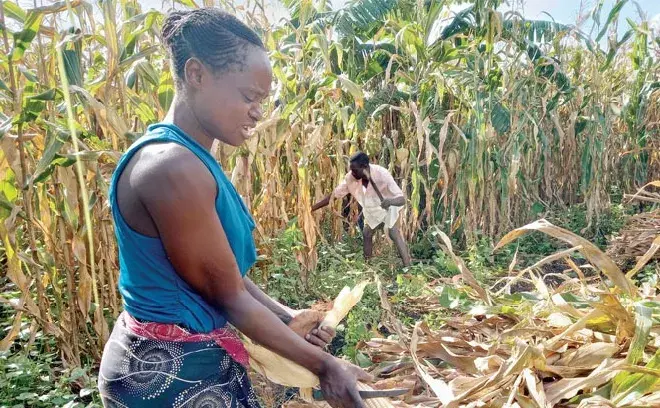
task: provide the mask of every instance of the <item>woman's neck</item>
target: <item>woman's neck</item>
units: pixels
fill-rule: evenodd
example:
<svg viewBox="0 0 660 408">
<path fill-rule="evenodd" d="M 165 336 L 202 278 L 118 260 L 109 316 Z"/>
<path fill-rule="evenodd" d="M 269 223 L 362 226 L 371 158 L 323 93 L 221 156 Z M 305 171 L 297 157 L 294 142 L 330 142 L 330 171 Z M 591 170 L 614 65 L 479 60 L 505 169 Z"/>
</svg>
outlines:
<svg viewBox="0 0 660 408">
<path fill-rule="evenodd" d="M 201 125 L 195 114 L 183 98 L 178 98 L 176 95 L 167 114 L 162 122 L 174 124 L 190 137 L 196 141 L 206 149 L 210 150 L 214 140 L 214 138 L 207 133 Z"/>
</svg>

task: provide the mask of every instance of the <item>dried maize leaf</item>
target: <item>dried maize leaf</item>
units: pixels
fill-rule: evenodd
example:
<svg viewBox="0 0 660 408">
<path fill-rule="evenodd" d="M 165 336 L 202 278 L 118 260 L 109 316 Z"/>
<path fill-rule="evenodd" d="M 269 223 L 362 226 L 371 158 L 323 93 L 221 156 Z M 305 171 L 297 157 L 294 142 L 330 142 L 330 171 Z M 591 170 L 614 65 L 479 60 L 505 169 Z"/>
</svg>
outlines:
<svg viewBox="0 0 660 408">
<path fill-rule="evenodd" d="M 531 231 L 540 231 L 570 244 L 575 247 L 581 246 L 580 252 L 595 266 L 600 270 L 618 287 L 624 292 L 633 296 L 638 292 L 632 283 L 612 260 L 593 244 L 587 240 L 565 229 L 558 227 L 543 219 L 537 221 L 512 231 L 504 236 L 496 246 L 494 250 L 496 250 Z"/>
<path fill-rule="evenodd" d="M 442 380 L 433 378 L 428 372 L 426 368 L 420 362 L 417 356 L 417 347 L 419 339 L 419 335 L 418 334 L 421 322 L 418 322 L 413 331 L 410 347 L 410 351 L 413 362 L 418 373 L 425 383 L 429 385 L 434 394 L 439 398 L 443 405 L 450 405 L 455 399 L 454 394 L 448 384 Z"/>
<path fill-rule="evenodd" d="M 445 251 L 451 257 L 458 267 L 461 273 L 461 277 L 465 280 L 468 285 L 475 290 L 481 299 L 488 305 L 492 305 L 492 301 L 489 294 L 479 283 L 474 276 L 474 275 L 467 267 L 461 258 L 460 258 L 454 254 L 450 238 L 442 231 L 437 228 L 436 232 L 440 237 L 444 245 Z"/>
<path fill-rule="evenodd" d="M 15 314 L 13 323 L 10 329 L 4 338 L 0 342 L 0 352 L 6 352 L 10 348 L 13 343 L 14 339 L 17 337 L 20 332 L 22 321 L 23 313 L 20 311 Z"/>
<path fill-rule="evenodd" d="M 569 317 L 561 313 L 556 312 L 549 315 L 547 319 L 547 323 L 550 327 L 559 328 L 565 328 L 571 325 L 573 322 Z"/>
<path fill-rule="evenodd" d="M 483 375 L 490 375 L 498 371 L 499 369 L 505 361 L 503 358 L 497 355 L 493 355 L 486 357 L 479 357 L 474 359 L 474 364 L 477 370 Z"/>
<path fill-rule="evenodd" d="M 564 399 L 569 399 L 575 396 L 579 391 L 598 387 L 610 381 L 625 364 L 625 360 L 620 360 L 614 363 L 610 360 L 604 360 L 597 369 L 592 372 L 589 376 L 580 378 L 563 379 L 552 383 L 544 389 L 548 402 L 553 406 Z"/>
<path fill-rule="evenodd" d="M 635 267 L 626 274 L 627 278 L 631 278 L 638 272 L 653 258 L 656 253 L 660 248 L 660 235 L 658 235 L 653 241 L 650 247 L 646 253 L 642 256 L 636 264 Z"/>
<path fill-rule="evenodd" d="M 571 350 L 564 354 L 560 360 L 555 363 L 555 365 L 562 366 L 568 366 L 576 368 L 582 368 L 593 369 L 597 367 L 603 360 L 611 357 L 619 351 L 619 346 L 611 343 L 600 342 L 585 345 L 576 349 Z"/>
</svg>

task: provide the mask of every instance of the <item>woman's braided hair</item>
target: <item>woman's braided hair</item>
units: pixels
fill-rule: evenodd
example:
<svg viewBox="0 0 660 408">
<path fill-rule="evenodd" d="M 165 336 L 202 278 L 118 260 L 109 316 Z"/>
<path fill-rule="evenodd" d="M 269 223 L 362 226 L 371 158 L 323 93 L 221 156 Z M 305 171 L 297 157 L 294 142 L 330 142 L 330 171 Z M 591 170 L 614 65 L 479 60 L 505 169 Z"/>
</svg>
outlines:
<svg viewBox="0 0 660 408">
<path fill-rule="evenodd" d="M 185 75 L 184 71 L 186 62 L 194 57 L 199 59 L 216 73 L 222 73 L 232 70 L 242 70 L 249 47 L 254 46 L 265 50 L 263 42 L 255 32 L 233 15 L 216 8 L 202 8 L 193 10 L 175 11 L 169 14 L 163 26 L 162 33 L 163 40 L 168 50 L 174 70 L 177 84 Z"/>
</svg>

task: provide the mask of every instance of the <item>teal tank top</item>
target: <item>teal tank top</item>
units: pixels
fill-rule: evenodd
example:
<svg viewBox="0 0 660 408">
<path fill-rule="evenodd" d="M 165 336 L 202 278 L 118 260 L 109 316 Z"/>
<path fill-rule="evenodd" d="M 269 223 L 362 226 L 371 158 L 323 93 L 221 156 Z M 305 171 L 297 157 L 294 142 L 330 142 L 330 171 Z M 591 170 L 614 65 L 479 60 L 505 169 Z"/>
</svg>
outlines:
<svg viewBox="0 0 660 408">
<path fill-rule="evenodd" d="M 125 310 L 135 318 L 153 322 L 178 324 L 193 332 L 206 333 L 226 325 L 226 320 L 221 310 L 209 304 L 182 279 L 169 261 L 161 239 L 147 236 L 134 231 L 125 221 L 120 213 L 116 197 L 116 188 L 119 177 L 132 156 L 142 147 L 150 143 L 165 142 L 178 143 L 193 152 L 204 164 L 213 176 L 218 186 L 218 191 L 215 203 L 217 213 L 225 232 L 242 276 L 243 277 L 256 260 L 257 254 L 252 234 L 255 224 L 243 201 L 214 158 L 206 149 L 173 124 L 158 123 L 150 126 L 144 136 L 139 139 L 123 154 L 113 175 L 109 189 L 109 200 L 112 213 L 119 253 L 120 275 L 118 284 Z"/>
</svg>

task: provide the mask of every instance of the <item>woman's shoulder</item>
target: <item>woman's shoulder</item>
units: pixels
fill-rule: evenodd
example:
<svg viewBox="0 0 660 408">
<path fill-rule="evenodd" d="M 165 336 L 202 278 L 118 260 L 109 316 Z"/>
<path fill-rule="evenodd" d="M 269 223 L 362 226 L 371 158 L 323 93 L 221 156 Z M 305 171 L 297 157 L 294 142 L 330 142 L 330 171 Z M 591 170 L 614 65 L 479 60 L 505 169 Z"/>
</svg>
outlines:
<svg viewBox="0 0 660 408">
<path fill-rule="evenodd" d="M 184 190 L 207 189 L 215 193 L 216 188 L 213 176 L 195 154 L 188 149 L 174 142 L 165 142 L 143 145 L 131 159 L 132 165 L 131 175 L 136 188 L 142 191 L 159 192 L 161 195 L 173 190 Z"/>
</svg>

